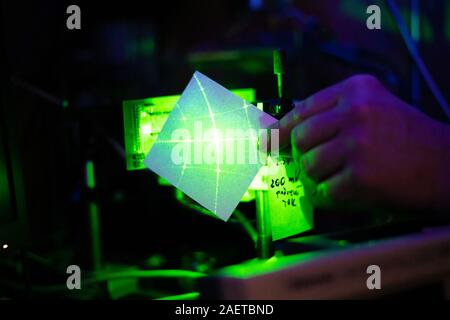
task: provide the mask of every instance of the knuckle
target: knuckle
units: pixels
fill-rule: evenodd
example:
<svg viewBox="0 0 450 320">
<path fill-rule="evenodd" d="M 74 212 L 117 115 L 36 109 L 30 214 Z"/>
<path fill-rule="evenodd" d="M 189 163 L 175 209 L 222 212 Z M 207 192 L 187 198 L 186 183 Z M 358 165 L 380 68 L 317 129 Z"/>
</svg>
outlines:
<svg viewBox="0 0 450 320">
<path fill-rule="evenodd" d="M 359 155 L 363 155 L 369 146 L 369 141 L 368 137 L 366 133 L 362 131 L 358 131 L 360 132 L 355 133 L 353 140 L 355 141 L 353 143 L 354 147 L 354 151 Z"/>
<path fill-rule="evenodd" d="M 370 144 L 369 139 L 366 133 L 362 130 L 353 130 L 346 133 L 342 138 L 343 142 L 342 143 L 346 153 L 353 159 L 358 159 L 362 157 L 365 153 Z"/>
<path fill-rule="evenodd" d="M 366 88 L 370 88 L 378 85 L 379 84 L 379 80 L 374 76 L 369 74 L 359 74 L 353 76 L 349 78 L 347 83 L 350 87 L 355 88 L 359 88 L 361 87 Z"/>
<path fill-rule="evenodd" d="M 359 99 L 353 102 L 349 105 L 349 110 L 348 110 L 353 121 L 360 122 L 364 122 L 370 119 L 372 110 L 369 103 L 366 98 L 359 98 Z"/>
</svg>

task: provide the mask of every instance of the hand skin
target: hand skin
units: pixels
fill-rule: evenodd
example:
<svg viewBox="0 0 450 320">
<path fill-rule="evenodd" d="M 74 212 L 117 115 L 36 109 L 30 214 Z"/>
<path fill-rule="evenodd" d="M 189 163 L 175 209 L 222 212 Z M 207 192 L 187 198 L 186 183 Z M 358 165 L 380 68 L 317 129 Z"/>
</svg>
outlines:
<svg viewBox="0 0 450 320">
<path fill-rule="evenodd" d="M 333 86 L 323 90 L 303 101 L 296 103 L 295 108 L 277 123 L 280 136 L 280 148 L 291 146 L 294 158 L 304 173 L 313 181 L 316 188 L 312 202 L 319 207 L 398 208 L 410 210 L 431 210 L 437 212 L 450 212 L 450 127 L 429 118 L 393 95 L 374 77 L 366 75 L 357 75 Z"/>
</svg>

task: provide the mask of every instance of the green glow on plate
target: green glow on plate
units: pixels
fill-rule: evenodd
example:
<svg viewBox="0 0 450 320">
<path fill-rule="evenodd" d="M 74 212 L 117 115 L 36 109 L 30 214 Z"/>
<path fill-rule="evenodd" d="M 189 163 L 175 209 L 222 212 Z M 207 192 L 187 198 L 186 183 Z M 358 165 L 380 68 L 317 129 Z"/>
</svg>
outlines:
<svg viewBox="0 0 450 320">
<path fill-rule="evenodd" d="M 292 266 L 298 266 L 299 263 L 306 263 L 310 261 L 314 261 L 314 259 L 325 254 L 324 252 L 310 252 L 296 255 L 282 256 L 275 256 L 267 260 L 253 259 L 239 264 L 226 267 L 210 275 L 213 276 L 223 276 L 244 279 L 250 277 L 258 276 L 279 271 L 288 269 Z"/>
</svg>

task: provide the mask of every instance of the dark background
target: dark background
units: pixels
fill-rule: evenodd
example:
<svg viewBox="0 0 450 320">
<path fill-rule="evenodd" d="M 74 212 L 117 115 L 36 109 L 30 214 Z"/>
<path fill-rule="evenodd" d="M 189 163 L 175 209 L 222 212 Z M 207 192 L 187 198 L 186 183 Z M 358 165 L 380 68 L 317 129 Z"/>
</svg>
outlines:
<svg viewBox="0 0 450 320">
<path fill-rule="evenodd" d="M 253 257 L 253 244 L 240 227 L 233 223 L 225 224 L 185 209 L 175 201 L 173 188 L 159 186 L 155 175 L 146 170 L 128 172 L 123 158 L 114 146 L 124 145 L 122 107 L 123 100 L 181 93 L 194 71 L 199 70 L 228 88 L 255 87 L 258 99 L 275 98 L 276 90 L 270 50 L 283 47 L 288 53 L 288 91 L 292 97 L 300 99 L 353 74 L 362 72 L 375 74 L 394 92 L 433 117 L 443 121 L 443 115 L 424 84 L 420 82 L 420 94 L 413 100 L 411 90 L 412 62 L 383 1 L 344 0 L 302 1 L 263 1 L 260 10 L 251 7 L 259 2 L 230 0 L 104 2 L 90 1 L 1 1 L 2 44 L 6 55 L 2 65 L 10 81 L 2 90 L 7 90 L 11 102 L 4 106 L 5 121 L 10 118 L 16 142 L 13 147 L 20 155 L 25 196 L 18 200 L 26 203 L 29 228 L 27 235 L 28 249 L 61 266 L 72 263 L 90 266 L 86 203 L 94 196 L 99 204 L 104 260 L 127 265 L 139 264 L 151 257 L 159 261 L 158 267 L 190 267 L 199 259 L 214 259 L 210 264 L 214 268 Z M 422 38 L 419 47 L 435 79 L 449 100 L 448 82 L 450 47 L 450 1 L 421 1 Z M 369 31 L 366 27 L 366 7 L 374 2 L 382 7 L 382 30 Z M 96 190 L 94 195 L 85 192 L 84 163 L 88 158 L 95 162 Z M 72 3 L 81 7 L 81 30 L 68 30 L 66 9 Z M 253 204 L 242 204 L 240 208 L 250 220 L 255 218 Z M 32 92 L 30 85 L 56 98 L 51 101 Z M 409 20 L 410 1 L 398 1 Z M 332 217 L 323 227 L 337 226 Z M 232 51 L 233 55 L 225 55 L 223 51 Z"/>
</svg>

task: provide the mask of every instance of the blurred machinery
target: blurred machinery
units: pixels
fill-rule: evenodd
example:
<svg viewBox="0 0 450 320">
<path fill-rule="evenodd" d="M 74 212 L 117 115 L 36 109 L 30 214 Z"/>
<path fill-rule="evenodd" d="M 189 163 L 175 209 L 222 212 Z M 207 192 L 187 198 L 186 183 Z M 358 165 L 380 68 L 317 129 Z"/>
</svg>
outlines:
<svg viewBox="0 0 450 320">
<path fill-rule="evenodd" d="M 15 123 L 17 123 L 17 112 L 7 112 L 13 104 L 8 89 L 10 85 L 5 73 L 3 73 L 1 83 L 2 89 L 0 109 L 0 251 L 3 256 L 9 251 L 16 250 L 24 245 L 26 232 L 26 210 L 24 200 L 24 194 L 21 161 L 17 144 Z M 4 57 L 0 58 L 4 61 Z"/>
<path fill-rule="evenodd" d="M 376 210 L 332 213 L 314 209 L 314 220 L 301 225 L 289 215 L 272 215 L 270 224 L 266 224 L 269 214 L 286 210 L 295 211 L 289 195 L 277 202 L 267 200 L 268 192 L 255 187 L 249 189 L 228 223 L 223 223 L 183 194 L 143 168 L 143 159 L 151 147 L 187 80 L 194 70 L 200 70 L 228 88 L 241 97 L 277 117 L 282 116 L 291 106 L 290 98 L 301 98 L 357 72 L 373 73 L 393 91 L 436 119 L 445 120 L 445 114 L 424 84 L 420 69 L 408 56 L 394 19 L 386 19 L 385 28 L 368 39 L 361 27 L 365 20 L 365 1 L 343 0 L 326 4 L 316 1 L 207 1 L 161 2 L 161 9 L 148 8 L 141 2 L 127 6 L 111 3 L 108 10 L 95 2 L 82 2 L 83 29 L 68 34 L 59 12 L 65 12 L 65 4 L 41 0 L 30 4 L 27 11 L 16 2 L 1 2 L 1 51 L 0 169 L 0 298 L 126 299 L 271 298 L 344 298 L 361 296 L 364 282 L 355 275 L 365 276 L 365 264 L 378 264 L 387 271 L 386 287 L 390 293 L 423 297 L 429 295 L 448 296 L 448 229 L 436 228 L 448 223 L 448 217 Z M 431 63 L 430 71 L 441 84 L 449 75 L 432 72 L 443 68 L 450 44 L 450 1 L 426 2 L 400 1 L 400 12 L 411 19 L 412 40 Z M 74 263 L 83 269 L 84 291 L 68 291 L 66 285 L 66 267 Z M 279 174 L 286 180 L 296 181 L 297 173 L 287 169 Z M 281 47 L 287 55 L 278 55 L 273 68 L 273 51 Z M 295 198 L 304 196 L 302 188 L 293 184 Z M 279 167 L 286 169 L 290 162 L 287 158 Z M 383 12 L 390 12 L 383 1 Z"/>
</svg>

